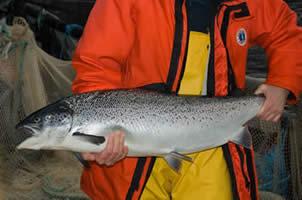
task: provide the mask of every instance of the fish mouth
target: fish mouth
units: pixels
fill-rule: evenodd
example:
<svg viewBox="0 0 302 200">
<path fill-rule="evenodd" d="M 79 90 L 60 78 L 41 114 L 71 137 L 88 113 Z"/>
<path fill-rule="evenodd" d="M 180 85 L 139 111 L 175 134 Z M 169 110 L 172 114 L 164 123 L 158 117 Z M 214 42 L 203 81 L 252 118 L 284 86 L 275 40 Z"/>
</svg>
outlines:
<svg viewBox="0 0 302 200">
<path fill-rule="evenodd" d="M 36 127 L 25 125 L 17 125 L 16 128 L 18 131 L 22 131 L 23 132 L 27 135 L 29 136 L 33 136 L 37 135 L 37 131 L 40 130 Z"/>
<path fill-rule="evenodd" d="M 19 124 L 16 126 L 16 130 L 21 133 L 22 133 L 22 142 L 19 144 L 18 144 L 16 148 L 19 149 L 31 149 L 27 147 L 31 147 L 33 142 L 39 136 L 37 130 L 38 132 L 38 128 L 30 126 L 31 125 L 25 125 Z"/>
</svg>

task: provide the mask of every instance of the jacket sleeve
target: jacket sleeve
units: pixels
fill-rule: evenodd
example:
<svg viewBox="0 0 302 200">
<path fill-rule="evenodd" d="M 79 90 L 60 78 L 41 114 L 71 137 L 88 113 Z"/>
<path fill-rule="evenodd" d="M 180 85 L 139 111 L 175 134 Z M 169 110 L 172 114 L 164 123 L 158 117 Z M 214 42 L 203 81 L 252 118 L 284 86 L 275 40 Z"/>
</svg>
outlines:
<svg viewBox="0 0 302 200">
<path fill-rule="evenodd" d="M 255 15 L 251 25 L 251 40 L 252 44 L 260 45 L 264 48 L 268 57 L 268 74 L 266 83 L 272 85 L 287 89 L 291 92 L 294 99 L 297 99 L 302 90 L 302 29 L 297 24 L 297 17 L 294 11 L 289 8 L 286 3 L 281 0 L 255 0 L 256 7 L 255 10 Z"/>
<path fill-rule="evenodd" d="M 87 92 L 97 90 L 117 89 L 122 87 L 122 72 L 134 41 L 135 30 L 131 2 L 133 1 L 115 0 L 97 0 L 91 12 L 84 30 L 84 32 L 79 42 L 72 60 L 72 64 L 76 72 L 76 76 L 72 85 L 72 91 L 75 93 Z"/>
</svg>

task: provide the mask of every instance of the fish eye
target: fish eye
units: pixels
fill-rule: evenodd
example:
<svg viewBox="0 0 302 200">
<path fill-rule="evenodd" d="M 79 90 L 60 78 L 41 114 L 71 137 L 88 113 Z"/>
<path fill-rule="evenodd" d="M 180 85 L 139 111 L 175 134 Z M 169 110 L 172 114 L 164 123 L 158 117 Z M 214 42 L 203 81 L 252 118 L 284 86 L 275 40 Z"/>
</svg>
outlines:
<svg viewBox="0 0 302 200">
<path fill-rule="evenodd" d="M 51 115 L 46 115 L 45 118 L 46 120 L 50 120 L 54 117 Z"/>
<path fill-rule="evenodd" d="M 37 117 L 32 120 L 36 123 L 38 123 L 42 120 L 38 117 Z"/>
</svg>

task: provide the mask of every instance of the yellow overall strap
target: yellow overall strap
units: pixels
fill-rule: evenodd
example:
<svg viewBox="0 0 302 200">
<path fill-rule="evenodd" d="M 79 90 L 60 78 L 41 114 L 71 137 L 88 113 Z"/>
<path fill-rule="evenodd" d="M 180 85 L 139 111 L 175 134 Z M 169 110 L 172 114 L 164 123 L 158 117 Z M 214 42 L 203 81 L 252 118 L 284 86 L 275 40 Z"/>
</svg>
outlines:
<svg viewBox="0 0 302 200">
<path fill-rule="evenodd" d="M 189 37 L 189 42 L 188 47 L 187 58 L 183 76 L 181 81 L 179 90 L 177 94 L 184 95 L 207 95 L 207 78 L 208 66 L 210 47 L 210 35 L 202 32 L 191 31 Z"/>
</svg>

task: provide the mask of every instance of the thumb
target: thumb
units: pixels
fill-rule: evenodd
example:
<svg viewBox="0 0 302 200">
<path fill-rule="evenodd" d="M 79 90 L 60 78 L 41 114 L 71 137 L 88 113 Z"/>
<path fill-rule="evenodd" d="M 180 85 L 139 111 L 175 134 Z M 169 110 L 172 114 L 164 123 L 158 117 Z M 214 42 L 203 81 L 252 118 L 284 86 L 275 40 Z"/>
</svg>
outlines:
<svg viewBox="0 0 302 200">
<path fill-rule="evenodd" d="M 267 85 L 263 84 L 259 86 L 254 93 L 256 95 L 258 95 L 265 94 L 266 86 Z"/>
<path fill-rule="evenodd" d="M 82 158 L 87 161 L 94 161 L 95 159 L 95 155 L 91 153 L 81 153 Z"/>
</svg>

